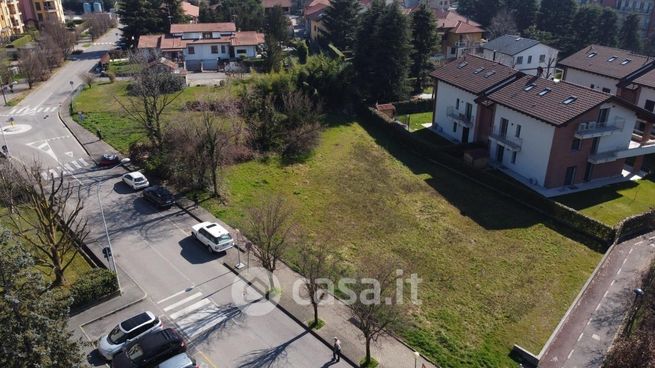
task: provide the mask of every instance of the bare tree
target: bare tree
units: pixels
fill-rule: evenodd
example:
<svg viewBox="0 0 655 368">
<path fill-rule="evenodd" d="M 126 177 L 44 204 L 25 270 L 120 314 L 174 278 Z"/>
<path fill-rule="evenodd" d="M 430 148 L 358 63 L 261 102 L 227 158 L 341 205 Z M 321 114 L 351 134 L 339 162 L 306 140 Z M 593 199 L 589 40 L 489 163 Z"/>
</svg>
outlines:
<svg viewBox="0 0 655 368">
<path fill-rule="evenodd" d="M 321 283 L 319 279 L 329 277 L 333 265 L 330 261 L 331 255 L 323 245 L 311 240 L 305 240 L 300 243 L 298 266 L 300 274 L 304 276 L 304 287 L 309 297 L 313 308 L 314 316 L 314 320 L 310 327 L 319 326 L 318 306 L 327 294 L 325 290 L 326 285 Z"/>
<path fill-rule="evenodd" d="M 513 35 L 518 34 L 518 28 L 515 20 L 513 15 L 509 12 L 507 8 L 502 8 L 491 20 L 488 29 L 490 33 L 492 38 L 496 38 L 505 35 Z"/>
<path fill-rule="evenodd" d="M 253 248 L 253 254 L 260 262 L 264 268 L 270 272 L 269 279 L 269 284 L 270 288 L 266 295 L 274 288 L 272 273 L 276 270 L 277 262 L 284 253 L 290 242 L 292 234 L 295 228 L 295 224 L 292 218 L 292 212 L 284 199 L 278 196 L 274 196 L 264 199 L 258 206 L 251 208 L 248 212 L 247 220 L 248 228 L 248 236 L 255 245 Z"/>
<path fill-rule="evenodd" d="M 47 34 L 43 34 L 39 40 L 40 51 L 44 56 L 46 61 L 46 65 L 51 72 L 57 67 L 63 64 L 65 57 L 64 52 L 59 46 L 54 38 Z"/>
<path fill-rule="evenodd" d="M 167 109 L 182 93 L 183 84 L 179 85 L 180 77 L 156 65 L 159 59 L 159 54 L 141 50 L 131 55 L 131 61 L 139 67 L 128 90 L 133 97 L 128 98 L 128 102 L 124 103 L 116 97 L 116 100 L 129 116 L 138 122 L 144 130 L 154 148 L 160 153 L 162 152 L 162 144 L 164 129 L 164 114 Z"/>
<path fill-rule="evenodd" d="M 386 333 L 386 329 L 398 323 L 401 319 L 403 312 L 403 305 L 396 290 L 396 272 L 399 262 L 390 258 L 377 254 L 363 257 L 360 261 L 354 282 L 347 285 L 351 293 L 345 292 L 353 296 L 346 304 L 364 338 L 366 354 L 362 366 L 366 367 L 370 366 L 372 358 L 370 348 L 372 341 L 376 341 L 378 337 Z M 370 282 L 378 283 L 375 287 Z"/>
<path fill-rule="evenodd" d="M 0 163 L 0 203 L 9 209 L 10 213 L 14 213 L 16 205 L 23 190 L 22 179 L 18 170 L 17 171 L 10 160 L 2 160 Z"/>
<path fill-rule="evenodd" d="M 74 31 L 70 31 L 62 22 L 54 20 L 43 23 L 41 29 L 42 37 L 46 37 L 52 39 L 54 43 L 61 51 L 65 59 L 71 54 L 77 40 Z"/>
<path fill-rule="evenodd" d="M 54 280 L 51 286 L 59 286 L 66 282 L 64 274 L 79 252 L 79 241 L 83 241 L 88 234 L 87 221 L 81 218 L 81 212 L 83 208 L 83 200 L 80 187 L 64 181 L 63 175 L 56 179 L 52 176 L 45 178 L 41 175 L 39 168 L 35 166 L 31 168 L 23 167 L 21 171 L 23 189 L 25 194 L 25 204 L 16 207 L 15 215 L 11 217 L 12 223 L 16 231 L 16 235 L 29 245 L 35 249 L 35 264 L 53 270 Z"/>
<path fill-rule="evenodd" d="M 98 38 L 104 34 L 110 29 L 116 25 L 114 20 L 109 17 L 108 14 L 102 13 L 91 13 L 84 16 L 89 29 L 89 33 L 93 41 Z"/>
<path fill-rule="evenodd" d="M 89 72 L 84 72 L 79 75 L 80 79 L 90 88 L 92 87 L 92 85 L 96 78 L 94 74 Z"/>
<path fill-rule="evenodd" d="M 32 88 L 34 83 L 43 79 L 46 70 L 48 66 L 43 53 L 38 49 L 20 49 L 18 53 L 18 65 L 21 72 L 27 82 L 30 89 Z"/>
</svg>

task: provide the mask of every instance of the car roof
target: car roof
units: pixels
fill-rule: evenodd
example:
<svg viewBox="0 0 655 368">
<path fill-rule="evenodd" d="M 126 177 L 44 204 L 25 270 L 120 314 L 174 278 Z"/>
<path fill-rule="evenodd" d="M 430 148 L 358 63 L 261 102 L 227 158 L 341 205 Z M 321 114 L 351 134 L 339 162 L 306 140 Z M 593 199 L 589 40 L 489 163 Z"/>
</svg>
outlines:
<svg viewBox="0 0 655 368">
<path fill-rule="evenodd" d="M 193 360 L 185 353 L 181 353 L 172 357 L 158 365 L 158 368 L 180 368 L 187 367 L 193 364 Z"/>
<path fill-rule="evenodd" d="M 124 175 L 129 175 L 133 177 L 134 178 L 142 177 L 145 178 L 145 177 L 141 172 L 135 171 L 136 172 L 131 172 Z"/>
<path fill-rule="evenodd" d="M 149 312 L 150 311 L 145 311 L 120 323 L 121 328 L 125 331 L 128 332 L 144 324 L 156 319 L 153 313 Z"/>
<path fill-rule="evenodd" d="M 220 225 L 216 223 L 206 222 L 205 222 L 203 226 L 211 235 L 215 237 L 219 237 L 223 235 L 228 233 L 228 231 Z"/>
<path fill-rule="evenodd" d="M 153 333 L 148 334 L 141 338 L 137 342 L 143 351 L 144 355 L 150 355 L 154 352 L 159 351 L 163 345 L 167 345 L 171 342 L 182 341 L 182 337 L 174 330 L 169 328 Z"/>
</svg>

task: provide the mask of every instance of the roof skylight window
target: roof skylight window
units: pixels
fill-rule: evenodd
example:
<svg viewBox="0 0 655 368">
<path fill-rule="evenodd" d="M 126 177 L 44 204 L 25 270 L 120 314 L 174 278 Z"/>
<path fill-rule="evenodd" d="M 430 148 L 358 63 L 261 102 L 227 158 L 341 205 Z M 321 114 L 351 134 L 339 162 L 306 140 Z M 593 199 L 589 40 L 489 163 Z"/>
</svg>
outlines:
<svg viewBox="0 0 655 368">
<path fill-rule="evenodd" d="M 625 65 L 631 62 L 631 59 L 626 59 L 620 63 L 622 64 L 620 65 Z"/>
<path fill-rule="evenodd" d="M 618 58 L 617 56 L 612 56 L 610 57 L 609 57 L 607 61 L 610 62 L 612 62 Z"/>
<path fill-rule="evenodd" d="M 457 67 L 459 69 L 461 69 L 467 66 L 468 64 L 469 63 L 465 61 L 460 63 L 459 63 Z"/>
<path fill-rule="evenodd" d="M 533 88 L 537 86 L 533 83 L 531 83 L 529 84 L 524 87 L 524 91 L 529 91 L 533 89 Z"/>
<path fill-rule="evenodd" d="M 540 96 L 543 96 L 552 91 L 550 90 L 552 89 L 545 87 L 547 88 L 545 88 L 537 94 Z"/>
<path fill-rule="evenodd" d="M 577 99 L 577 97 L 575 96 L 569 96 L 562 102 L 563 104 L 568 105 L 576 101 Z"/>
<path fill-rule="evenodd" d="M 474 74 L 478 74 L 482 72 L 485 68 L 484 67 L 481 67 L 477 68 L 474 72 Z"/>
<path fill-rule="evenodd" d="M 488 72 L 484 75 L 484 78 L 488 78 L 496 73 L 496 72 L 497 71 L 493 70 Z"/>
<path fill-rule="evenodd" d="M 588 58 L 592 58 L 596 56 L 597 54 L 598 53 L 594 51 L 594 52 L 589 53 L 587 56 Z"/>
</svg>

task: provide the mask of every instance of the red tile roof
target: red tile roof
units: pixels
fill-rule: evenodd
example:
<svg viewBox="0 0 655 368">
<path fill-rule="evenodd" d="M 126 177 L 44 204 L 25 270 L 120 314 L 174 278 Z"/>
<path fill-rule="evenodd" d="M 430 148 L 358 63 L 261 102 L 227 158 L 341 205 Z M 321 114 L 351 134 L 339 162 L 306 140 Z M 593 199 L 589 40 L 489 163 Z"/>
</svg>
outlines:
<svg viewBox="0 0 655 368">
<path fill-rule="evenodd" d="M 560 65 L 616 79 L 620 79 L 635 71 L 647 63 L 654 60 L 643 55 L 635 54 L 629 51 L 620 49 L 597 45 L 591 45 L 560 61 Z M 630 61 L 625 63 L 626 59 Z"/>
<path fill-rule="evenodd" d="M 259 45 L 264 43 L 264 34 L 252 31 L 246 31 L 242 32 L 237 32 L 231 39 L 231 46 L 254 46 Z"/>
<path fill-rule="evenodd" d="M 179 38 L 171 37 L 161 37 L 159 44 L 159 48 L 163 50 L 178 50 L 182 49 L 186 47 L 187 41 Z"/>
<path fill-rule="evenodd" d="M 651 71 L 633 80 L 632 82 L 641 85 L 655 89 L 655 70 L 651 70 Z"/>
<path fill-rule="evenodd" d="M 472 24 L 460 21 L 454 28 L 451 32 L 458 34 L 483 33 L 485 31 L 481 28 Z"/>
<path fill-rule="evenodd" d="M 467 55 L 450 62 L 437 69 L 431 73 L 432 77 L 470 92 L 474 94 L 478 94 L 491 87 L 514 76 L 518 72 L 511 68 L 486 59 L 471 55 Z"/>
<path fill-rule="evenodd" d="M 139 37 L 138 44 L 137 48 L 141 49 L 144 48 L 158 48 L 160 40 L 163 36 L 164 35 L 143 35 Z"/>
<path fill-rule="evenodd" d="M 514 110 L 556 126 L 563 125 L 599 105 L 612 99 L 611 95 L 584 87 L 562 81 L 557 83 L 549 80 L 527 75 L 491 93 L 486 97 L 490 100 Z M 571 97 L 575 97 L 574 101 L 566 105 L 562 102 Z M 543 91 L 549 90 L 546 94 L 540 95 Z M 533 85 L 529 90 L 525 89 Z"/>
<path fill-rule="evenodd" d="M 481 27 L 480 24 L 461 15 L 453 10 L 433 9 L 433 12 L 437 26 L 437 28 L 444 29 L 454 28 L 457 27 L 458 23 L 461 22 L 477 27 Z"/>
<path fill-rule="evenodd" d="M 283 8 L 291 8 L 292 5 L 291 0 L 262 0 L 262 4 L 263 8 L 272 8 L 276 6 L 280 6 Z"/>
<path fill-rule="evenodd" d="M 181 3 L 181 7 L 185 15 L 197 18 L 199 15 L 199 7 L 192 4 L 186 1 L 182 1 Z"/>
<path fill-rule="evenodd" d="M 326 8 L 330 5 L 330 0 L 313 0 L 305 6 L 303 13 L 304 16 L 307 17 L 317 16 Z"/>
<path fill-rule="evenodd" d="M 235 23 L 229 22 L 225 22 L 223 23 L 208 23 L 186 24 L 172 24 L 170 28 L 170 33 L 175 34 L 179 33 L 192 32 L 236 32 L 236 28 Z"/>
</svg>

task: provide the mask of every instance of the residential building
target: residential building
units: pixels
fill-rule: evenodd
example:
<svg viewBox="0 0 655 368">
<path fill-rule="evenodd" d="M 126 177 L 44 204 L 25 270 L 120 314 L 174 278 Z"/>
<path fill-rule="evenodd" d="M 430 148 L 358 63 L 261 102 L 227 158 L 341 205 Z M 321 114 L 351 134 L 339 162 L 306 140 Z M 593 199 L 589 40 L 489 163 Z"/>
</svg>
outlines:
<svg viewBox="0 0 655 368">
<path fill-rule="evenodd" d="M 29 26 L 36 26 L 40 23 L 51 21 L 64 22 L 65 20 L 62 3 L 61 0 L 19 0 L 24 23 Z"/>
<path fill-rule="evenodd" d="M 483 42 L 485 32 L 481 25 L 459 14 L 454 10 L 449 10 L 441 8 L 432 8 L 437 26 L 437 30 L 440 36 L 439 48 L 444 59 L 451 59 L 459 57 L 480 47 Z"/>
<path fill-rule="evenodd" d="M 262 5 L 263 7 L 265 12 L 269 12 L 272 8 L 279 5 L 286 14 L 290 13 L 292 7 L 292 3 L 291 0 L 262 0 Z"/>
<path fill-rule="evenodd" d="M 323 20 L 325 10 L 330 4 L 330 0 L 312 0 L 303 8 L 303 16 L 305 20 L 305 29 L 308 30 L 308 35 L 311 41 L 315 42 L 329 34 Z"/>
<path fill-rule="evenodd" d="M 22 19 L 22 14 L 18 0 L 4 0 L 0 2 L 0 37 L 7 38 L 12 35 L 20 34 L 24 32 L 24 25 Z"/>
<path fill-rule="evenodd" d="M 264 43 L 264 35 L 253 31 L 243 32 L 237 32 L 235 23 L 200 23 L 196 24 L 172 24 L 168 35 L 146 35 L 139 37 L 138 49 L 152 49 L 160 51 L 164 57 L 183 65 L 186 70 L 198 71 L 209 70 L 217 70 L 221 62 L 237 58 L 256 57 L 258 52 L 258 47 Z"/>
<path fill-rule="evenodd" d="M 545 78 L 552 78 L 554 74 L 558 55 L 558 50 L 543 44 L 536 40 L 513 35 L 504 35 L 490 41 L 482 45 L 482 56 L 489 60 L 496 61 L 504 65 L 512 67 L 526 74 L 533 75 L 539 75 Z"/>
<path fill-rule="evenodd" d="M 432 130 L 455 142 L 479 142 L 487 147 L 490 161 L 504 172 L 541 193 L 556 188 L 572 186 L 594 181 L 621 178 L 625 168 L 639 173 L 644 155 L 655 152 L 655 138 L 650 132 L 655 121 L 655 115 L 619 97 L 564 81 L 558 82 L 526 74 L 496 62 L 469 54 L 445 65 L 431 74 L 435 81 L 435 108 Z M 636 129 L 639 120 L 645 124 L 640 135 Z"/>
<path fill-rule="evenodd" d="M 655 30 L 655 0 L 577 0 L 578 4 L 584 5 L 587 4 L 598 4 L 605 7 L 610 7 L 617 11 L 620 21 L 623 21 L 628 15 L 635 14 L 639 15 L 641 24 L 640 30 L 643 37 L 649 37 Z"/>
<path fill-rule="evenodd" d="M 196 23 L 198 22 L 199 14 L 199 7 L 192 4 L 187 1 L 182 1 L 181 3 L 181 7 L 184 14 L 184 15 L 188 17 L 190 23 Z"/>
</svg>

